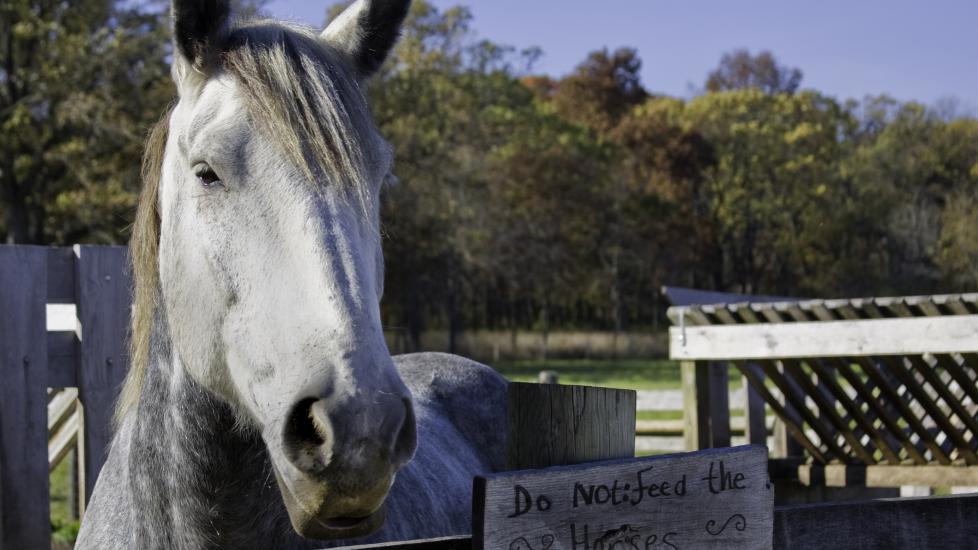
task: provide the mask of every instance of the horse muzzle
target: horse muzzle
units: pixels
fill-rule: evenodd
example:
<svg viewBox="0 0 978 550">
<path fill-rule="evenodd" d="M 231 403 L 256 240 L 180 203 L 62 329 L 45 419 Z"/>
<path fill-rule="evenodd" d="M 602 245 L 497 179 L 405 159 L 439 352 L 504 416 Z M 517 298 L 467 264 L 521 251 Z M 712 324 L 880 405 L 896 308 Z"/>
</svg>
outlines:
<svg viewBox="0 0 978 550">
<path fill-rule="evenodd" d="M 368 399 L 351 399 L 338 403 L 326 398 L 303 398 L 293 406 L 279 435 L 279 445 L 269 446 L 272 466 L 293 527 L 303 537 L 316 539 L 352 538 L 371 534 L 382 526 L 385 518 L 384 502 L 398 470 L 412 458 L 416 447 L 416 424 L 411 400 L 396 392 L 377 392 Z"/>
</svg>

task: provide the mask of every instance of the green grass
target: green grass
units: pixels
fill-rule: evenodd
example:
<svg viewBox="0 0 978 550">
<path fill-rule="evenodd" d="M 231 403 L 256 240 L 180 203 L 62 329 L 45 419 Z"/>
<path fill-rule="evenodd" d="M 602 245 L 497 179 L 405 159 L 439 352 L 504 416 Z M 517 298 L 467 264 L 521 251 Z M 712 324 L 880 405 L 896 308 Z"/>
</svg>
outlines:
<svg viewBox="0 0 978 550">
<path fill-rule="evenodd" d="M 560 383 L 641 390 L 681 389 L 681 383 L 679 362 L 665 359 L 632 359 L 610 360 L 579 359 L 529 360 L 495 362 L 492 366 L 509 380 L 523 382 L 536 382 L 539 371 L 552 370 L 558 373 Z M 741 387 L 741 377 L 735 367 L 731 367 L 730 378 L 730 387 Z"/>
<path fill-rule="evenodd" d="M 636 419 L 640 421 L 669 420 L 681 420 L 683 417 L 683 411 L 679 410 L 639 410 L 637 412 Z"/>
<path fill-rule="evenodd" d="M 571 360 L 529 360 L 497 362 L 491 366 L 511 381 L 535 382 L 540 370 L 552 370 L 557 372 L 561 383 L 640 390 L 673 389 L 680 389 L 680 371 L 678 362 L 663 359 L 651 360 L 624 359 L 620 360 L 595 360 L 575 359 Z"/>
<path fill-rule="evenodd" d="M 681 420 L 683 417 L 683 411 L 679 410 L 637 410 L 636 420 L 643 421 L 668 420 Z M 743 409 L 731 409 L 730 413 L 732 417 L 743 416 L 744 412 Z"/>
<path fill-rule="evenodd" d="M 71 495 L 69 490 L 71 482 L 71 459 L 69 455 L 52 471 L 49 478 L 50 488 L 50 509 L 52 532 L 52 538 L 56 541 L 69 545 L 73 544 L 77 536 L 79 526 L 79 522 L 71 518 Z"/>
</svg>

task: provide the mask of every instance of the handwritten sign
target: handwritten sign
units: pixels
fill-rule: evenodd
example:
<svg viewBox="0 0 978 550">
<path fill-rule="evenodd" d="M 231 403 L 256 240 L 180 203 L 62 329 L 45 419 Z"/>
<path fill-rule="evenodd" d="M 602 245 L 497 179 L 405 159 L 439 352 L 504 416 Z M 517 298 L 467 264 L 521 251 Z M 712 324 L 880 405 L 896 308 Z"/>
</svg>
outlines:
<svg viewBox="0 0 978 550">
<path fill-rule="evenodd" d="M 598 462 L 549 469 L 516 471 L 476 478 L 474 490 L 474 525 L 473 548 L 477 550 L 665 550 L 713 548 L 763 550 L 772 548 L 773 526 L 773 488 L 768 477 L 766 448 L 758 446 L 741 446 L 665 456 Z"/>
</svg>

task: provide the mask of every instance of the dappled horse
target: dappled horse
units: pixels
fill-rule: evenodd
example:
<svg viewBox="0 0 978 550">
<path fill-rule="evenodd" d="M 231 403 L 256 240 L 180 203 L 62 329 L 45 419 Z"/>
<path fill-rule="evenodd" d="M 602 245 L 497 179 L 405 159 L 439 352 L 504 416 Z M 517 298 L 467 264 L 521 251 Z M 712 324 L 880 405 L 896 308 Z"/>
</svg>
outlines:
<svg viewBox="0 0 978 550">
<path fill-rule="evenodd" d="M 378 198 L 392 165 L 391 152 L 370 118 L 361 88 L 393 46 L 410 1 L 358 0 L 320 34 L 296 26 L 266 21 L 232 23 L 229 0 L 176 0 L 173 7 L 175 47 L 172 72 L 180 98 L 151 134 L 144 164 L 144 185 L 131 245 L 135 285 L 132 344 L 133 364 L 119 403 L 117 432 L 81 528 L 77 548 L 313 548 L 340 544 L 341 539 L 396 540 L 469 532 L 472 475 L 502 466 L 505 382 L 488 368 L 445 354 L 420 354 L 391 358 L 384 341 L 379 312 L 383 275 Z"/>
</svg>

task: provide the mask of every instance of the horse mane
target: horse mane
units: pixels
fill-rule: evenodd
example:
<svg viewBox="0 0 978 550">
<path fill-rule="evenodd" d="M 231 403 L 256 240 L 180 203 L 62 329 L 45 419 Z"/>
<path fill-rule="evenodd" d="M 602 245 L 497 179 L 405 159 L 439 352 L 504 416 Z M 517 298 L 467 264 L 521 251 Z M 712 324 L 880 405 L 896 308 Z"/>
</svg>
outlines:
<svg viewBox="0 0 978 550">
<path fill-rule="evenodd" d="M 278 145 L 291 164 L 301 168 L 308 179 L 343 186 L 366 213 L 372 211 L 371 177 L 385 176 L 370 172 L 372 168 L 386 168 L 384 155 L 389 153 L 376 131 L 354 70 L 343 56 L 324 43 L 312 29 L 269 21 L 256 21 L 238 26 L 229 33 L 222 48 L 220 68 L 234 77 L 243 88 L 247 114 L 254 129 Z M 159 272 L 158 253 L 160 230 L 158 196 L 173 104 L 150 131 L 145 147 L 141 175 L 143 181 L 130 243 L 130 259 L 134 283 L 130 346 L 131 365 L 118 401 L 115 418 L 117 426 L 138 401 L 150 360 L 150 335 L 159 297 Z"/>
</svg>

